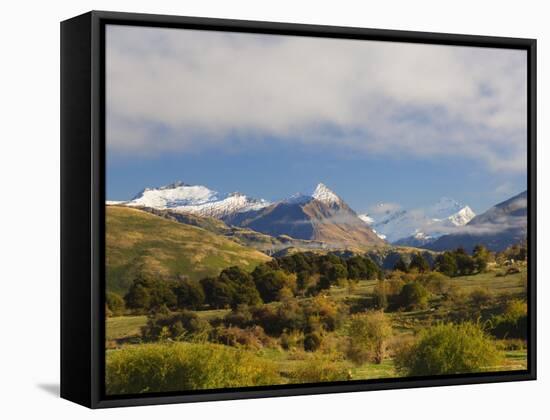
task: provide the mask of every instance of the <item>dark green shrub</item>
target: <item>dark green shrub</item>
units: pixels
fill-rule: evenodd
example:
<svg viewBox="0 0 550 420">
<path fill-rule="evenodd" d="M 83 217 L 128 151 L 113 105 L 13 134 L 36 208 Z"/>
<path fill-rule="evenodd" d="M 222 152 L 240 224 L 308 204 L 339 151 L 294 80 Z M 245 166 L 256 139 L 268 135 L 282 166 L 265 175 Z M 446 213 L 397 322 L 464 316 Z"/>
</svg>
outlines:
<svg viewBox="0 0 550 420">
<path fill-rule="evenodd" d="M 140 283 L 134 283 L 129 290 L 125 297 L 126 306 L 132 309 L 146 311 L 148 311 L 151 301 L 150 290 Z"/>
<path fill-rule="evenodd" d="M 435 264 L 435 269 L 440 272 L 448 276 L 453 276 L 457 275 L 457 264 L 455 255 L 451 252 L 446 252 L 441 254 L 436 257 Z"/>
<path fill-rule="evenodd" d="M 381 274 L 382 274 L 380 269 L 370 258 L 366 257 L 357 256 L 353 256 L 346 261 L 347 264 L 348 278 L 357 280 L 362 279 L 375 279 L 380 278 Z"/>
<path fill-rule="evenodd" d="M 170 308 L 175 308 L 177 303 L 177 298 L 172 289 L 173 283 L 167 280 L 161 279 L 153 279 L 146 277 L 137 277 L 134 281 L 124 298 L 127 307 L 142 313 L 147 312 L 151 310 L 155 310 L 164 305 Z"/>
<path fill-rule="evenodd" d="M 401 255 L 394 265 L 393 269 L 396 270 L 403 272 L 408 272 L 409 268 L 408 264 L 405 261 Z"/>
<path fill-rule="evenodd" d="M 260 265 L 252 273 L 255 285 L 260 295 L 264 302 L 270 302 L 278 300 L 281 289 L 286 288 L 292 290 L 296 290 L 296 276 L 281 270 L 275 270 L 271 269 L 265 265 Z"/>
<path fill-rule="evenodd" d="M 322 338 L 320 334 L 316 332 L 312 332 L 307 334 L 304 336 L 304 350 L 309 352 L 313 352 L 319 349 L 321 345 L 322 341 Z"/>
<path fill-rule="evenodd" d="M 181 309 L 199 309 L 205 302 L 205 294 L 203 289 L 200 283 L 195 281 L 190 281 L 186 280 L 178 282 L 174 288 L 174 292 L 177 298 L 177 307 Z"/>
<path fill-rule="evenodd" d="M 404 374 L 411 376 L 419 376 L 453 374 L 482 372 L 491 369 L 499 362 L 501 355 L 497 348 L 495 343 L 483 330 L 478 324 L 468 322 L 461 324 L 441 324 L 422 331 L 416 342 L 402 348 L 396 352 L 394 359 L 397 369 Z"/>
<path fill-rule="evenodd" d="M 412 256 L 411 261 L 409 265 L 409 270 L 416 270 L 421 273 L 422 273 L 426 272 L 430 270 L 430 266 L 427 260 L 421 254 L 417 253 Z"/>
</svg>

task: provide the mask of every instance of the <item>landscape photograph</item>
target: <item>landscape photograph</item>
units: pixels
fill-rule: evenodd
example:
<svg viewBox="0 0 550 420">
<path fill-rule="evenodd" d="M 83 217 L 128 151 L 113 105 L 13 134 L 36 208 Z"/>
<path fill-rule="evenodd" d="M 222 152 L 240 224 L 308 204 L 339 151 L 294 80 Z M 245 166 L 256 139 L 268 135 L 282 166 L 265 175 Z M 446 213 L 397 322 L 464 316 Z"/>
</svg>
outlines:
<svg viewBox="0 0 550 420">
<path fill-rule="evenodd" d="M 527 52 L 521 50 L 133 26 L 108 24 L 105 43 L 105 392 L 110 396 L 361 381 L 520 371 L 528 370 L 528 330 Z"/>
</svg>

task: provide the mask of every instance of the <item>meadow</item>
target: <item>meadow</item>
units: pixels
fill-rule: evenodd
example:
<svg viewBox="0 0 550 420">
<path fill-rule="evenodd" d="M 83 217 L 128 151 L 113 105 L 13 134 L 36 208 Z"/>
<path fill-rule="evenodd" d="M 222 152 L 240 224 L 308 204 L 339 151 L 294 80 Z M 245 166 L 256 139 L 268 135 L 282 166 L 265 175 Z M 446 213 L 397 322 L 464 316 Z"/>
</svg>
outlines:
<svg viewBox="0 0 550 420">
<path fill-rule="evenodd" d="M 170 306 L 140 308 L 132 298 L 131 288 L 118 310 L 110 310 L 106 321 L 107 389 L 114 394 L 214 388 L 377 379 L 416 375 L 522 370 L 527 368 L 526 331 L 526 262 L 488 253 L 480 268 L 472 268 L 468 274 L 447 276 L 432 268 L 410 262 L 393 270 L 370 270 L 360 258 L 352 261 L 317 255 L 283 257 L 261 265 L 251 274 L 234 269 L 222 271 L 219 277 L 195 285 L 204 285 L 202 300 L 176 282 L 173 286 L 175 298 Z M 259 289 L 257 294 L 239 292 L 239 282 Z M 150 286 L 151 294 L 159 293 L 154 281 L 138 283 Z M 235 360 L 239 360 L 239 369 L 235 370 Z M 354 272 L 354 264 L 363 268 Z M 455 366 L 446 359 L 456 360 Z"/>
</svg>

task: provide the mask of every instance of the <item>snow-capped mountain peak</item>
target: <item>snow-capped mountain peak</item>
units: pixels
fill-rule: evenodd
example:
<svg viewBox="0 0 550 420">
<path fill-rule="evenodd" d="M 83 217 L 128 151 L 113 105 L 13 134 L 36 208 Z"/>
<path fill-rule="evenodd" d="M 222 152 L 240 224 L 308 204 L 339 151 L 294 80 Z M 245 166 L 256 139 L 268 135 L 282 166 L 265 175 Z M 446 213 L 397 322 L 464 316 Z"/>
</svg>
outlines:
<svg viewBox="0 0 550 420">
<path fill-rule="evenodd" d="M 228 194 L 221 194 L 202 185 L 190 185 L 177 180 L 177 182 L 157 188 L 146 188 L 125 205 L 138 206 L 160 209 L 170 209 L 175 211 L 192 213 L 214 217 L 223 217 L 229 214 L 233 213 L 259 209 L 268 206 L 270 203 L 262 199 L 256 199 L 250 198 L 239 192 L 235 192 Z"/>
<path fill-rule="evenodd" d="M 477 215 L 473 211 L 469 206 L 465 206 L 458 211 L 454 214 L 448 217 L 449 222 L 455 226 L 464 226 Z"/>
<path fill-rule="evenodd" d="M 413 238 L 418 241 L 425 241 L 436 238 L 452 230 L 469 222 L 476 215 L 470 207 L 462 204 L 451 198 L 443 197 L 432 205 L 422 208 L 404 210 L 395 205 L 389 205 L 381 204 L 375 207 L 372 214 L 359 216 L 380 234 L 387 236 L 387 241 L 400 243 L 409 238 Z"/>
<path fill-rule="evenodd" d="M 313 198 L 326 204 L 331 204 L 340 203 L 340 198 L 331 190 L 327 186 L 320 182 L 315 189 L 312 195 Z"/>
<path fill-rule="evenodd" d="M 191 205 L 197 205 L 213 201 L 218 199 L 218 193 L 202 185 L 196 185 L 194 186 L 179 182 L 155 188 L 146 188 L 132 199 L 128 204 L 132 206 L 142 206 L 154 208 L 173 208 Z"/>
<path fill-rule="evenodd" d="M 428 208 L 426 213 L 431 217 L 437 219 L 444 219 L 460 211 L 464 206 L 460 203 L 452 198 L 446 197 L 441 197 L 435 204 Z"/>
</svg>

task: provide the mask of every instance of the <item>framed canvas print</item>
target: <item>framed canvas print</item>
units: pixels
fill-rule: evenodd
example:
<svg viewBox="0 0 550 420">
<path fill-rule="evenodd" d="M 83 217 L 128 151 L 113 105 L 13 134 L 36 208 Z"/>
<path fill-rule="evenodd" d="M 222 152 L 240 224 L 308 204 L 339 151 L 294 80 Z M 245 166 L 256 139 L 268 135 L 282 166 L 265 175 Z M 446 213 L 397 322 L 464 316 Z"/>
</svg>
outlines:
<svg viewBox="0 0 550 420">
<path fill-rule="evenodd" d="M 61 23 L 62 352 L 61 396 L 90 408 L 525 380 L 536 378 L 535 234 L 536 40 L 105 12 L 90 12 Z"/>
</svg>

